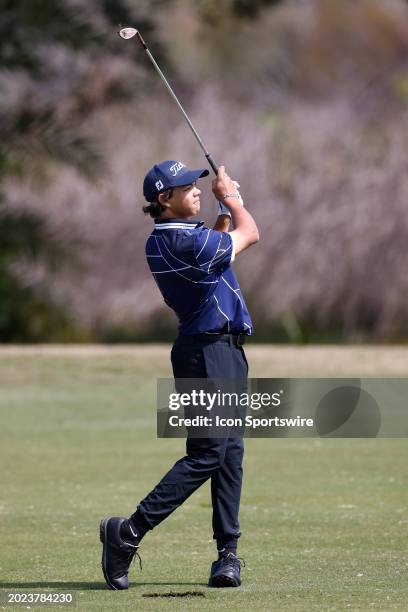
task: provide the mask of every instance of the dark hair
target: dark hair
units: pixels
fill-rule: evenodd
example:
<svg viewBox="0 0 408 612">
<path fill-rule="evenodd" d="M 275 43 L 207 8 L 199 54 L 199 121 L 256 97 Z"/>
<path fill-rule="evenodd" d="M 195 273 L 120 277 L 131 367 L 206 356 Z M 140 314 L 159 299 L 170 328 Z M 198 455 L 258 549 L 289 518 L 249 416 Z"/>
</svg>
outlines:
<svg viewBox="0 0 408 612">
<path fill-rule="evenodd" d="M 160 203 L 158 199 L 142 207 L 145 214 L 149 214 L 153 218 L 159 218 L 166 209 L 164 205 Z M 173 193 L 173 189 L 171 188 L 163 192 L 168 199 L 172 197 Z"/>
</svg>

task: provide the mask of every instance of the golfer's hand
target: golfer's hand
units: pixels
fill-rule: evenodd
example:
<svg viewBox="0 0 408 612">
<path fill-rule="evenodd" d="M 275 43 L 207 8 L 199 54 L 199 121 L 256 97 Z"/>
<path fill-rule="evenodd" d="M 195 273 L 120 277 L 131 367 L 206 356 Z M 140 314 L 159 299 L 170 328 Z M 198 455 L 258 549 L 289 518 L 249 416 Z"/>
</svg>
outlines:
<svg viewBox="0 0 408 612">
<path fill-rule="evenodd" d="M 225 171 L 225 166 L 220 166 L 218 170 L 217 177 L 213 180 L 212 185 L 212 190 L 217 200 L 222 201 L 225 195 L 230 194 L 235 194 L 238 192 L 237 187 L 237 183 L 231 179 Z"/>
</svg>

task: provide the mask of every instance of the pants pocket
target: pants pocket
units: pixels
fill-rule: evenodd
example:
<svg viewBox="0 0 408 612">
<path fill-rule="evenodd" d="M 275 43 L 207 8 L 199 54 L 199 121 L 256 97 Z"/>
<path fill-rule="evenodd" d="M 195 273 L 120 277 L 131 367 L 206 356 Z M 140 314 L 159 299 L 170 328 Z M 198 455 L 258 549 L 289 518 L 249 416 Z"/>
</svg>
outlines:
<svg viewBox="0 0 408 612">
<path fill-rule="evenodd" d="M 245 353 L 244 349 L 241 347 L 239 347 L 239 349 L 241 353 L 243 359 L 245 363 L 246 369 L 246 376 L 248 376 L 249 371 L 249 367 L 247 359 Z"/>
<path fill-rule="evenodd" d="M 174 345 L 171 352 L 171 359 L 173 370 L 174 378 L 207 378 L 207 370 L 202 347 Z"/>
</svg>

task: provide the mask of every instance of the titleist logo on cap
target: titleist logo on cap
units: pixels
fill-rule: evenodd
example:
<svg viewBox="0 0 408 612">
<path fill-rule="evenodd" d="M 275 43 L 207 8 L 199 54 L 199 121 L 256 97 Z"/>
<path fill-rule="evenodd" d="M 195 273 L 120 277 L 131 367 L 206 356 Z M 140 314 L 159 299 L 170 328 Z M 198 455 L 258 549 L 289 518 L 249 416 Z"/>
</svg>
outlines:
<svg viewBox="0 0 408 612">
<path fill-rule="evenodd" d="M 171 166 L 170 167 L 169 169 L 173 176 L 175 177 L 181 169 L 186 167 L 183 163 L 179 162 L 177 162 Z"/>
</svg>

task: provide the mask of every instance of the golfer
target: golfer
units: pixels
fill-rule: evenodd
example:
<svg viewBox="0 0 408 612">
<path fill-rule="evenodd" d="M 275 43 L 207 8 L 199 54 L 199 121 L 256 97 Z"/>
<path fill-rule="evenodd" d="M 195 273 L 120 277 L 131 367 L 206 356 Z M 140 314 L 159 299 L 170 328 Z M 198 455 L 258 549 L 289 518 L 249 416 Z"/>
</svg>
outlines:
<svg viewBox="0 0 408 612">
<path fill-rule="evenodd" d="M 212 184 L 212 191 L 219 202 L 220 212 L 212 230 L 195 219 L 200 209 L 200 190 L 196 182 L 209 173 L 204 169 L 190 170 L 181 162 L 169 160 L 151 167 L 144 180 L 143 191 L 148 204 L 142 209 L 153 217 L 155 225 L 146 245 L 147 262 L 166 304 L 174 310 L 179 320 L 179 334 L 170 353 L 175 379 L 189 378 L 247 379 L 248 367 L 243 348 L 245 338 L 253 332 L 252 323 L 231 264 L 237 255 L 259 240 L 258 230 L 253 218 L 245 208 L 235 183 L 221 166 Z M 105 518 L 100 524 L 100 539 L 103 544 L 102 565 L 105 580 L 111 589 L 127 589 L 129 566 L 145 534 L 163 521 L 206 481 L 211 479 L 213 537 L 217 544 L 218 558 L 211 566 L 209 587 L 235 587 L 241 584 L 240 570 L 241 564 L 237 554 L 237 543 L 240 533 L 238 517 L 242 482 L 243 437 L 219 438 L 187 438 L 185 456 L 178 460 L 151 492 L 138 505 L 135 513 L 130 518 L 114 517 Z M 229 231 L 231 218 L 234 229 Z"/>
</svg>

